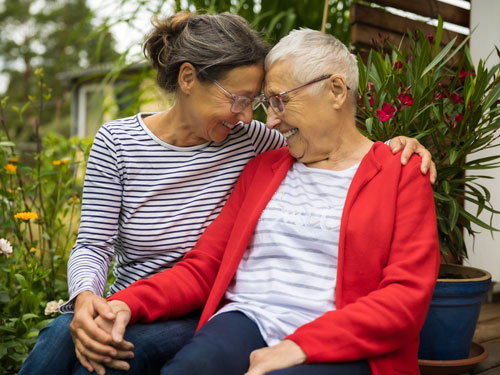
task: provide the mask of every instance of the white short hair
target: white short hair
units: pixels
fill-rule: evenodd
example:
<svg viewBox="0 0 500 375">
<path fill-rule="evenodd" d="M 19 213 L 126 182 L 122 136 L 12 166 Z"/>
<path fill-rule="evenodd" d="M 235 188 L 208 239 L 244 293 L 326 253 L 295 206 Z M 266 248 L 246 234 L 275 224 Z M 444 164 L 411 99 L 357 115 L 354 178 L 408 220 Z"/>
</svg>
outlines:
<svg viewBox="0 0 500 375">
<path fill-rule="evenodd" d="M 278 42 L 270 51 L 265 60 L 265 68 L 267 72 L 272 65 L 278 62 L 286 60 L 293 62 L 293 67 L 291 73 L 291 77 L 299 83 L 305 83 L 321 76 L 321 75 L 339 73 L 343 75 L 350 90 L 350 96 L 356 100 L 358 88 L 358 69 L 356 57 L 351 53 L 345 45 L 332 35 L 318 31 L 304 28 L 292 31 Z M 321 87 L 319 83 L 311 86 L 311 90 L 317 89 Z"/>
</svg>

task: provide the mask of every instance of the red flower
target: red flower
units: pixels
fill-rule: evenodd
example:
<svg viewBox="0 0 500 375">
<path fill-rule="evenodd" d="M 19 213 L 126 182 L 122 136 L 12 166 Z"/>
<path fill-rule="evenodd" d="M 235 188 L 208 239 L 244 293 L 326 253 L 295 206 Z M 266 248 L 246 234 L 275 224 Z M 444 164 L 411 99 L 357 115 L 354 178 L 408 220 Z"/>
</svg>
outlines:
<svg viewBox="0 0 500 375">
<path fill-rule="evenodd" d="M 434 41 L 434 35 L 432 34 L 427 34 L 426 36 L 429 41 L 430 44 L 431 42 L 431 45 Z"/>
<path fill-rule="evenodd" d="M 461 121 L 463 120 L 464 116 L 462 114 L 458 113 L 457 113 L 455 117 L 455 119 L 454 123 L 456 124 Z"/>
<path fill-rule="evenodd" d="M 411 94 L 406 94 L 402 93 L 398 95 L 398 98 L 402 105 L 405 106 L 411 106 L 413 103 L 413 98 Z"/>
<path fill-rule="evenodd" d="M 400 61 L 396 61 L 394 64 L 394 69 L 401 69 L 403 67 L 403 63 Z"/>
<path fill-rule="evenodd" d="M 459 78 L 463 81 L 465 81 L 466 77 L 469 76 L 475 76 L 475 72 L 468 72 L 464 69 L 463 68 L 459 74 Z"/>
<path fill-rule="evenodd" d="M 452 101 L 456 104 L 457 104 L 463 101 L 462 97 L 457 93 L 452 93 L 450 96 Z"/>
<path fill-rule="evenodd" d="M 369 102 L 370 106 L 372 106 L 373 108 L 374 102 L 374 97 L 370 97 Z"/>
<path fill-rule="evenodd" d="M 381 110 L 377 110 L 376 113 L 379 118 L 380 121 L 383 122 L 387 121 L 392 118 L 394 113 L 396 109 L 388 103 L 384 102 Z"/>
<path fill-rule="evenodd" d="M 448 89 L 446 87 L 443 91 L 436 96 L 435 100 L 437 100 L 451 96 L 450 95 L 450 93 Z"/>
</svg>

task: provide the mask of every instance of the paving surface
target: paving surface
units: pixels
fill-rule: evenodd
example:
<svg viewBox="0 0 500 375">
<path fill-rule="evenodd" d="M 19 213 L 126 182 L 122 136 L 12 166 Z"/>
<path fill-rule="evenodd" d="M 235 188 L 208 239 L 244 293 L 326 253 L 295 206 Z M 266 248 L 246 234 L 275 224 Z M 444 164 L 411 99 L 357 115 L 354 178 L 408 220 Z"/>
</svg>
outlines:
<svg viewBox="0 0 500 375">
<path fill-rule="evenodd" d="M 485 346 L 488 350 L 489 355 L 486 359 L 477 365 L 477 367 L 469 374 L 480 375 L 500 375 L 500 298 L 495 298 L 494 303 L 484 303 L 482 307 L 478 323 L 474 337 L 474 341 L 480 343 Z"/>
</svg>

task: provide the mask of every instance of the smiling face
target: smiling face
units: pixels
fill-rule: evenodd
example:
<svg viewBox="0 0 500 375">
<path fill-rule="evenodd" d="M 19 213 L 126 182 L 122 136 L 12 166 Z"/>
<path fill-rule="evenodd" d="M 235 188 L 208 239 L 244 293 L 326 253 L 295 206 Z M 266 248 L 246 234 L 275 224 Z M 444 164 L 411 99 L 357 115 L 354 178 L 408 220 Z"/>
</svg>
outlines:
<svg viewBox="0 0 500 375">
<path fill-rule="evenodd" d="M 226 139 L 229 133 L 236 123 L 240 122 L 249 123 L 252 119 L 252 106 L 250 105 L 239 113 L 232 113 L 231 108 L 233 101 L 232 96 L 212 82 L 205 83 L 195 79 L 192 87 L 187 105 L 184 109 L 189 113 L 189 126 L 193 136 L 205 141 L 211 141 L 220 142 Z M 241 96 L 245 96 L 252 99 L 261 91 L 262 83 L 264 72 L 262 64 L 257 64 L 234 68 L 227 73 L 222 79 L 217 80 L 220 85 L 230 93 Z"/>
<path fill-rule="evenodd" d="M 291 155 L 303 163 L 310 163 L 327 158 L 336 144 L 335 140 L 338 136 L 339 127 L 335 125 L 337 117 L 331 90 L 333 77 L 322 82 L 314 83 L 314 85 L 324 84 L 324 88 L 319 90 L 320 94 L 312 94 L 308 87 L 286 94 L 282 98 L 285 109 L 282 114 L 278 114 L 270 107 L 268 111 L 267 126 L 276 129 L 285 136 Z M 266 74 L 264 92 L 267 97 L 290 89 L 302 84 L 292 79 L 290 72 L 292 67 L 291 62 L 284 61 L 273 64 Z"/>
</svg>

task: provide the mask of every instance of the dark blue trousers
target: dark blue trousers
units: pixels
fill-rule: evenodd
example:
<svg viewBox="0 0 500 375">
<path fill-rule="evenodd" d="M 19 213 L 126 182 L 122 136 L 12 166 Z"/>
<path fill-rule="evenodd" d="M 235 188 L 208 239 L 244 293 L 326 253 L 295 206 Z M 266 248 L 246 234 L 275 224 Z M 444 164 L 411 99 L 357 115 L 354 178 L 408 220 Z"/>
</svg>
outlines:
<svg viewBox="0 0 500 375">
<path fill-rule="evenodd" d="M 215 316 L 201 328 L 185 347 L 177 353 L 175 357 L 161 369 L 161 375 L 242 375 L 248 370 L 250 353 L 254 350 L 267 346 L 263 339 L 257 326 L 253 321 L 240 312 L 228 312 Z M 370 375 L 371 371 L 366 360 L 342 363 L 306 364 L 270 372 L 266 375 Z"/>
<path fill-rule="evenodd" d="M 199 319 L 199 312 L 195 312 L 185 317 L 164 322 L 157 322 L 149 324 L 142 324 L 138 323 L 128 326 L 125 333 L 125 339 L 134 343 L 134 358 L 129 361 L 131 367 L 129 371 L 122 371 L 107 369 L 105 375 L 157 375 L 164 364 L 185 344 L 192 338 Z M 88 371 L 81 365 L 76 357 L 74 345 L 70 333 L 69 326 L 74 314 L 62 314 L 40 332 L 36 345 L 24 363 L 19 375 L 57 375 L 61 374 L 88 375 Z"/>
</svg>

